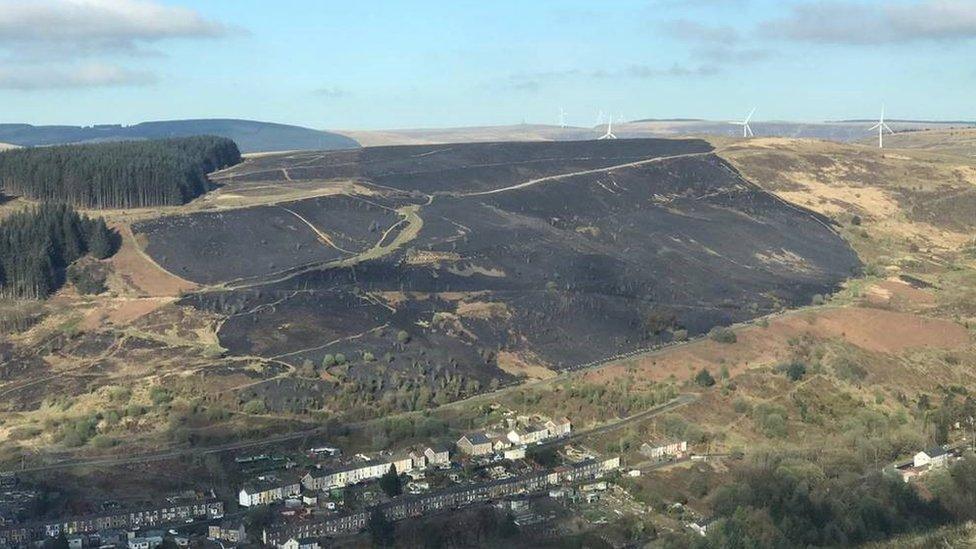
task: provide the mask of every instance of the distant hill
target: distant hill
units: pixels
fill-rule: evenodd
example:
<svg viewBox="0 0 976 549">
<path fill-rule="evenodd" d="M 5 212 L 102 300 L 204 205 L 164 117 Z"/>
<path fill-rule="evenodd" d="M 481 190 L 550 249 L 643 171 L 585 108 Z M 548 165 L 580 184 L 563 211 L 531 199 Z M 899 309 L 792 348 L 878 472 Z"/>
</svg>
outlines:
<svg viewBox="0 0 976 549">
<path fill-rule="evenodd" d="M 297 126 L 237 119 L 200 119 L 146 122 L 130 126 L 114 125 L 76 126 L 35 126 L 27 124 L 0 124 L 0 142 L 23 146 L 33 146 L 88 142 L 149 139 L 201 135 L 213 135 L 233 139 L 243 153 L 311 149 L 326 150 L 359 148 L 359 142 L 346 136 Z"/>
<path fill-rule="evenodd" d="M 584 127 L 526 124 L 519 125 L 362 131 L 354 130 L 337 132 L 354 139 L 366 147 L 376 146 L 511 141 L 570 141 L 595 139 L 606 132 L 606 123 L 590 127 Z M 686 118 L 660 118 L 613 122 L 613 131 L 618 138 L 665 138 L 703 136 L 738 137 L 742 132 L 741 126 L 727 121 Z M 822 122 L 755 121 L 750 124 L 756 137 L 814 138 L 842 142 L 857 142 L 872 135 L 868 130 L 877 120 L 849 121 Z M 888 123 L 894 131 L 900 132 L 973 126 L 973 122 L 953 121 L 925 121 L 889 119 Z"/>
<path fill-rule="evenodd" d="M 519 141 L 569 141 L 595 139 L 601 134 L 592 128 L 570 127 L 563 127 L 552 125 L 521 124 L 515 125 L 444 128 L 394 129 L 386 130 L 351 130 L 338 132 L 354 139 L 364 146 L 407 145 L 484 142 Z"/>
</svg>

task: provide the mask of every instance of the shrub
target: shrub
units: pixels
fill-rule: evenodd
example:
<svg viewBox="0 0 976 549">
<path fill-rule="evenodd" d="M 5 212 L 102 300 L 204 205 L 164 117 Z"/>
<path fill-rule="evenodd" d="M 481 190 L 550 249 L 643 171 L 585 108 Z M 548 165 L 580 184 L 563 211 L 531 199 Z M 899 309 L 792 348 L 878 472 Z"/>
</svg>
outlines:
<svg viewBox="0 0 976 549">
<path fill-rule="evenodd" d="M 825 299 L 823 295 L 819 294 L 814 294 L 811 299 L 811 305 L 815 306 L 819 306 L 824 304 L 825 303 Z"/>
<path fill-rule="evenodd" d="M 105 275 L 97 270 L 96 266 L 92 265 L 83 266 L 76 264 L 72 264 L 67 270 L 67 278 L 75 287 L 80 294 L 87 295 L 93 295 L 100 294 L 106 291 L 106 279 Z"/>
<path fill-rule="evenodd" d="M 710 339 L 717 342 L 727 344 L 735 343 L 737 340 L 736 334 L 730 329 L 726 327 L 716 326 L 711 329 L 709 333 Z"/>
<path fill-rule="evenodd" d="M 263 414 L 267 412 L 267 408 L 264 400 L 260 399 L 252 399 L 244 404 L 242 408 L 242 412 L 249 414 Z"/>
<path fill-rule="evenodd" d="M 688 336 L 688 331 L 685 329 L 677 329 L 672 332 L 672 337 L 673 341 L 683 341 L 687 340 Z"/>
<path fill-rule="evenodd" d="M 694 378 L 696 384 L 703 387 L 709 387 L 713 386 L 716 382 L 714 378 L 708 371 L 709 370 L 703 368 Z"/>
<path fill-rule="evenodd" d="M 335 356 L 335 361 L 337 365 L 345 364 L 347 360 L 345 355 L 342 353 L 337 353 Z"/>
<path fill-rule="evenodd" d="M 404 344 L 409 343 L 411 338 L 408 332 L 404 330 L 400 330 L 397 334 L 396 338 L 399 343 Z"/>
<path fill-rule="evenodd" d="M 162 387 L 154 387 L 150 392 L 150 399 L 153 404 L 157 406 L 171 402 L 173 398 L 169 391 Z"/>
<path fill-rule="evenodd" d="M 795 360 L 787 364 L 782 364 L 777 367 L 777 371 L 783 373 L 793 381 L 798 381 L 803 378 L 807 371 L 805 364 L 797 360 Z"/>
<path fill-rule="evenodd" d="M 327 354 L 322 358 L 322 363 L 323 367 L 328 368 L 336 365 L 337 361 L 335 356 L 331 354 Z"/>
<path fill-rule="evenodd" d="M 372 362 L 376 360 L 374 355 L 371 352 L 367 351 L 363 353 L 363 360 L 366 362 Z"/>
</svg>

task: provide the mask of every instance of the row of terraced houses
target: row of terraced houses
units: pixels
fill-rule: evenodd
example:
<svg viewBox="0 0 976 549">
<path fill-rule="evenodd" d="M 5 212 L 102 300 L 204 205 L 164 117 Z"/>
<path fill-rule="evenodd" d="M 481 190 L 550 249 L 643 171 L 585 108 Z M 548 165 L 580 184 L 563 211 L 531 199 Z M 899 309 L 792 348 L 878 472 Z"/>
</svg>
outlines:
<svg viewBox="0 0 976 549">
<path fill-rule="evenodd" d="M 215 500 L 194 500 L 188 502 L 135 510 L 113 512 L 61 519 L 56 521 L 27 523 L 11 528 L 0 530 L 0 547 L 16 547 L 28 545 L 36 541 L 58 536 L 62 533 L 67 535 L 89 533 L 113 529 L 149 528 L 178 523 L 184 523 L 188 520 L 206 520 L 223 517 L 224 511 L 223 503 Z"/>
<path fill-rule="evenodd" d="M 542 492 L 563 482 L 576 482 L 600 477 L 607 472 L 618 469 L 620 465 L 619 456 L 600 460 L 587 460 L 571 466 L 564 466 L 548 471 L 542 471 L 515 478 L 497 480 L 492 482 L 457 486 L 447 490 L 416 496 L 407 496 L 376 506 L 390 520 L 398 520 L 422 515 L 444 509 L 452 509 L 479 502 L 485 502 L 519 494 Z M 277 546 L 292 538 L 321 538 L 360 531 L 366 526 L 373 509 L 368 509 L 356 512 L 301 520 L 281 525 L 265 531 L 263 536 L 265 544 Z"/>
</svg>

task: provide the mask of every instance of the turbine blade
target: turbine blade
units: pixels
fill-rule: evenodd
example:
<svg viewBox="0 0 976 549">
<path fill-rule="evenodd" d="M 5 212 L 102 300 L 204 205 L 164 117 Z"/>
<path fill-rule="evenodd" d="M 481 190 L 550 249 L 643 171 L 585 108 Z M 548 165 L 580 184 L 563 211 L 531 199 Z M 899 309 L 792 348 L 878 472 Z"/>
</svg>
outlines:
<svg viewBox="0 0 976 549">
<path fill-rule="evenodd" d="M 749 122 L 757 109 L 755 106 L 749 113 L 744 122 L 746 125 Z"/>
<path fill-rule="evenodd" d="M 879 128 L 881 125 L 880 121 L 878 124 L 876 124 L 867 130 L 865 131 L 872 131 Z"/>
</svg>

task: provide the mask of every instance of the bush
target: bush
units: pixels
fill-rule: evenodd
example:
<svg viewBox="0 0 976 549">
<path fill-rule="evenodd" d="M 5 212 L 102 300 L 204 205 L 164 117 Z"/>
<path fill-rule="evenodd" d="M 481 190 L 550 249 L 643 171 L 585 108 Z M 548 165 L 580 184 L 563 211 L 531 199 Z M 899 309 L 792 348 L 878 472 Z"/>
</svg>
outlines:
<svg viewBox="0 0 976 549">
<path fill-rule="evenodd" d="M 411 338 L 408 332 L 404 331 L 405 330 L 400 330 L 397 334 L 396 338 L 399 343 L 404 344 L 409 343 Z"/>
<path fill-rule="evenodd" d="M 811 305 L 815 306 L 819 306 L 824 304 L 825 303 L 825 299 L 823 295 L 819 294 L 814 294 L 811 299 Z"/>
<path fill-rule="evenodd" d="M 95 295 L 100 294 L 106 291 L 106 278 L 104 274 L 98 271 L 97 267 L 94 265 L 81 266 L 83 265 L 73 264 L 67 270 L 67 278 L 75 287 L 80 294 L 87 295 Z"/>
<path fill-rule="evenodd" d="M 703 387 L 709 387 L 714 386 L 716 382 L 714 378 L 708 371 L 709 370 L 703 368 L 694 378 L 696 384 Z"/>
<path fill-rule="evenodd" d="M 363 360 L 366 362 L 373 362 L 376 360 L 374 355 L 371 352 L 367 351 L 363 353 Z"/>
<path fill-rule="evenodd" d="M 336 364 L 340 365 L 345 364 L 347 360 L 345 355 L 342 353 L 337 353 L 335 356 L 335 360 Z"/>
<path fill-rule="evenodd" d="M 171 402 L 173 398 L 169 391 L 162 387 L 153 387 L 150 392 L 150 399 L 153 404 L 157 406 Z"/>
<path fill-rule="evenodd" d="M 323 367 L 328 368 L 336 365 L 337 361 L 335 356 L 331 354 L 327 354 L 322 358 L 322 363 Z"/>
<path fill-rule="evenodd" d="M 719 343 L 730 344 L 737 342 L 737 336 L 732 330 L 726 327 L 716 326 L 711 329 L 709 333 L 710 339 Z"/>
<path fill-rule="evenodd" d="M 804 377 L 807 371 L 806 365 L 799 361 L 795 360 L 787 364 L 782 364 L 777 367 L 777 371 L 784 374 L 793 381 L 798 381 Z"/>
<path fill-rule="evenodd" d="M 244 404 L 242 408 L 242 412 L 249 414 L 263 414 L 267 412 L 267 408 L 265 403 L 263 399 L 252 399 Z"/>
<path fill-rule="evenodd" d="M 679 342 L 687 340 L 688 336 L 688 331 L 685 329 L 677 329 L 672 332 L 672 340 Z"/>
</svg>

